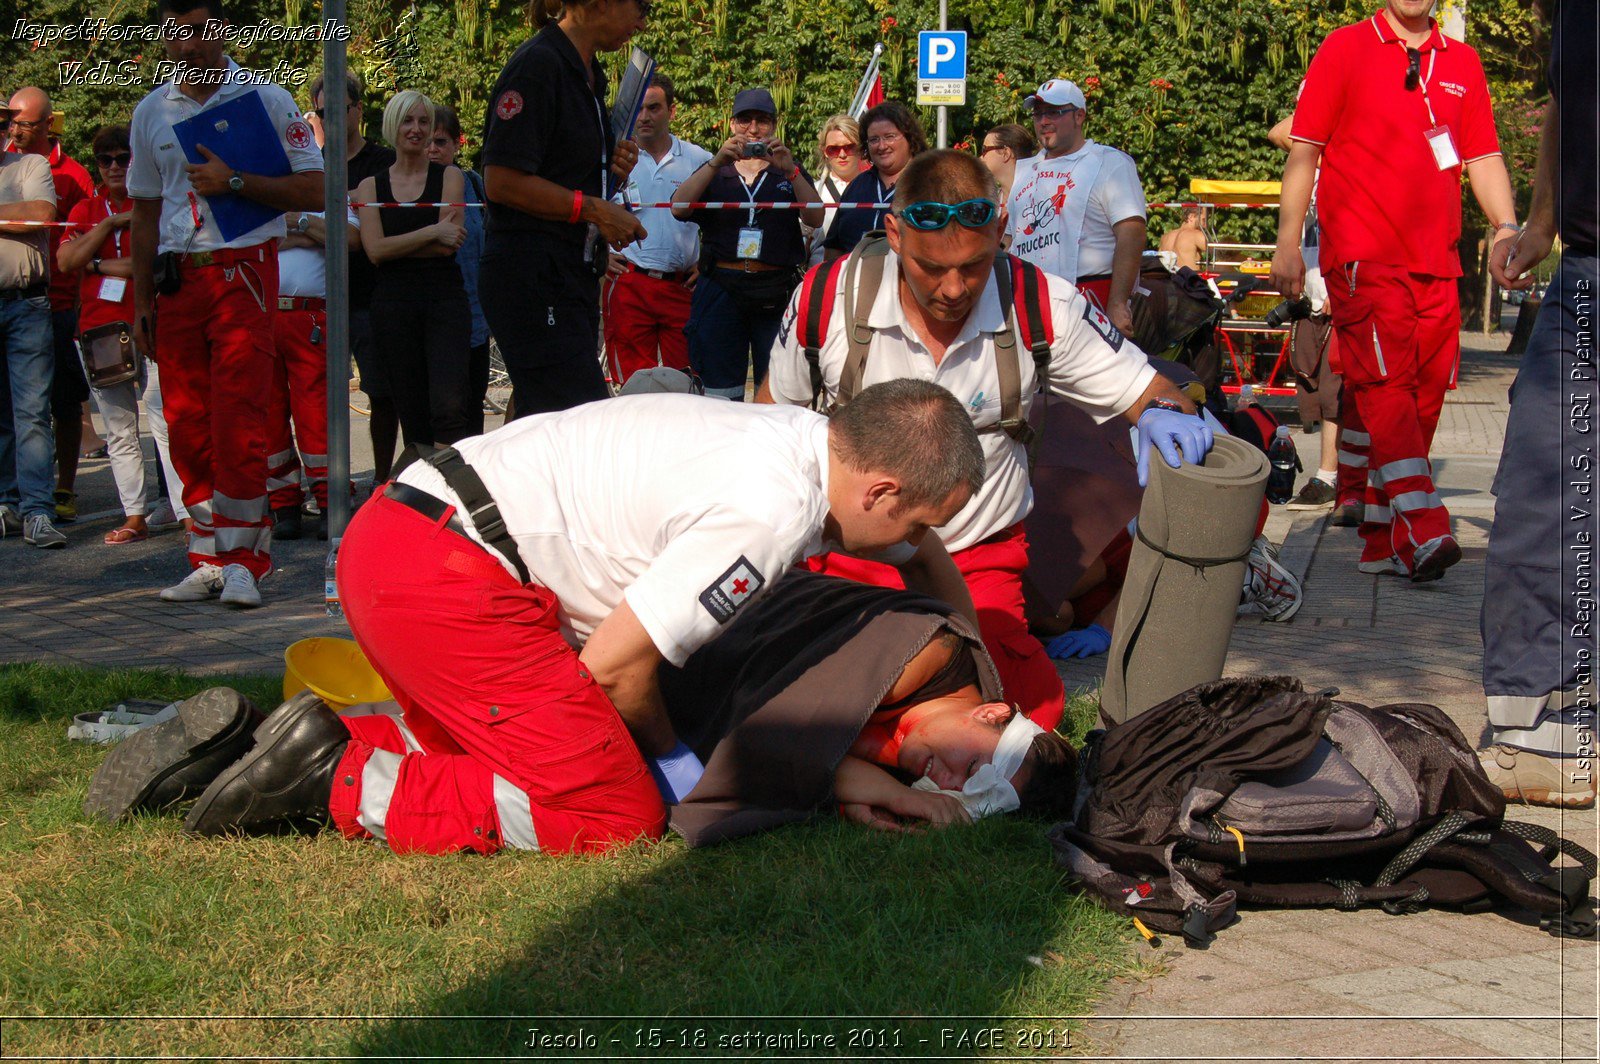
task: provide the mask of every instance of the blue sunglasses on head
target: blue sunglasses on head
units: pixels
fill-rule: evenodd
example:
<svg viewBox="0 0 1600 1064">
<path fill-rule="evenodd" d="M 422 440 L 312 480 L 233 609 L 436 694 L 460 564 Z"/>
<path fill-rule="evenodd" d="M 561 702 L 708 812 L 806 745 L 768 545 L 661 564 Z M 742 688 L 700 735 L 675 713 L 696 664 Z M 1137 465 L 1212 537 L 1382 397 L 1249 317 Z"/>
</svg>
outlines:
<svg viewBox="0 0 1600 1064">
<path fill-rule="evenodd" d="M 953 219 L 968 228 L 978 228 L 989 224 L 997 216 L 998 206 L 994 201 L 986 198 L 974 198 L 954 204 L 932 201 L 924 201 L 911 204 L 896 213 L 915 229 L 926 231 L 938 230 L 948 226 Z"/>
</svg>

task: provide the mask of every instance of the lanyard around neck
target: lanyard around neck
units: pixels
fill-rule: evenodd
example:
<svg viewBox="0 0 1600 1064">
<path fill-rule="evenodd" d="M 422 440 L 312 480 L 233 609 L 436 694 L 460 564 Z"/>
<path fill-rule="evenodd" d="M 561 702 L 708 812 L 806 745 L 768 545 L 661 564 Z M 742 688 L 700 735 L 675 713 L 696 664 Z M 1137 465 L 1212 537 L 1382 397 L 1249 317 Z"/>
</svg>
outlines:
<svg viewBox="0 0 1600 1064">
<path fill-rule="evenodd" d="M 764 168 L 757 177 L 754 186 L 747 185 L 742 174 L 739 175 L 742 190 L 746 199 L 752 205 L 748 210 L 748 227 L 756 227 L 756 209 L 754 205 L 758 201 L 757 196 L 770 169 Z"/>
</svg>

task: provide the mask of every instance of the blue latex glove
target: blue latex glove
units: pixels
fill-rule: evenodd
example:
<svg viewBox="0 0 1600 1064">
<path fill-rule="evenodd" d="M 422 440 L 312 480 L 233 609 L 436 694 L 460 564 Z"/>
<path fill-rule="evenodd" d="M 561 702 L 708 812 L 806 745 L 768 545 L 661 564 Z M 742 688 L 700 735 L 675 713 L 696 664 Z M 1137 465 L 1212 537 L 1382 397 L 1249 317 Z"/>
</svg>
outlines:
<svg viewBox="0 0 1600 1064">
<path fill-rule="evenodd" d="M 1086 658 L 1108 653 L 1111 642 L 1111 633 L 1099 624 L 1091 624 L 1085 628 L 1075 629 L 1053 639 L 1046 646 L 1047 655 L 1053 659 Z"/>
<path fill-rule="evenodd" d="M 705 771 L 703 764 L 690 748 L 680 741 L 670 752 L 649 762 L 651 772 L 665 802 L 669 805 L 676 805 L 691 792 Z"/>
<path fill-rule="evenodd" d="M 1153 446 L 1171 468 L 1179 468 L 1185 460 L 1192 464 L 1198 464 L 1210 450 L 1214 441 L 1213 430 L 1202 418 L 1162 408 L 1149 407 L 1138 418 L 1140 444 L 1137 459 L 1137 476 L 1140 487 L 1148 486 L 1150 451 Z"/>
</svg>

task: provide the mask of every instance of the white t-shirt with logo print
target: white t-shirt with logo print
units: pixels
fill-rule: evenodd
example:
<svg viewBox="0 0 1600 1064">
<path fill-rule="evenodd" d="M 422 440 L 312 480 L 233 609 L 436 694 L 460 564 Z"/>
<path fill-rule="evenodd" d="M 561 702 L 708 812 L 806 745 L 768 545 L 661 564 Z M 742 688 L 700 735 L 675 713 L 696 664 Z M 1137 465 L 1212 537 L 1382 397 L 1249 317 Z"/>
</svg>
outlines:
<svg viewBox="0 0 1600 1064">
<path fill-rule="evenodd" d="M 962 402 L 979 430 L 999 424 L 1001 399 L 994 340 L 1006 318 L 992 276 L 959 334 L 938 363 L 907 321 L 899 297 L 899 257 L 889 251 L 882 281 L 867 318 L 873 334 L 860 387 L 895 379 L 925 380 L 946 388 Z M 1049 304 L 1053 329 L 1049 382 L 1051 393 L 1079 406 L 1100 423 L 1122 414 L 1138 399 L 1156 374 L 1145 356 L 1067 281 L 1047 275 Z M 987 465 L 983 486 L 951 522 L 935 531 L 951 551 L 967 548 L 1025 518 L 1033 503 L 1026 448 L 1001 431 L 979 431 Z M 769 362 L 768 386 L 775 402 L 802 405 L 812 402 L 811 372 L 795 330 L 799 291 L 791 300 Z M 835 271 L 836 296 L 826 339 L 818 354 L 825 399 L 831 407 L 848 350 L 844 292 L 845 268 Z M 1022 414 L 1026 415 L 1037 389 L 1034 360 L 1018 335 L 1016 353 L 1020 368 Z"/>
<path fill-rule="evenodd" d="M 1050 160 L 1042 154 L 1018 162 L 1007 204 L 1008 218 L 1006 231 L 1012 252 L 1050 273 L 1072 280 L 1111 273 L 1115 249 L 1114 224 L 1129 218 L 1147 218 L 1147 206 L 1134 160 L 1124 152 L 1089 140 L 1079 151 Z M 1092 154 L 1099 156 L 1099 169 L 1089 190 L 1089 198 L 1078 239 L 1076 271 L 1065 268 L 1064 258 L 1066 234 L 1062 226 L 1063 198 L 1075 192 L 1074 170 Z"/>
</svg>

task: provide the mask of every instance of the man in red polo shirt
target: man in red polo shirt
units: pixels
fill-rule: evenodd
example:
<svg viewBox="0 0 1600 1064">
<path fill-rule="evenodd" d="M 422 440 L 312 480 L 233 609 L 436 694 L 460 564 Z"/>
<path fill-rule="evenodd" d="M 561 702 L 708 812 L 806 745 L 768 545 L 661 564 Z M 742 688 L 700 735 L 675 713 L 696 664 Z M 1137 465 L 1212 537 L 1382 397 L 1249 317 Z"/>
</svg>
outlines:
<svg viewBox="0 0 1600 1064">
<path fill-rule="evenodd" d="M 1444 37 L 1428 14 L 1433 0 L 1391 0 L 1369 20 L 1330 33 L 1313 59 L 1294 115 L 1290 156 L 1285 169 L 1272 281 L 1288 297 L 1303 292 L 1305 269 L 1298 243 L 1319 164 L 1318 208 L 1322 234 L 1320 260 L 1344 365 L 1345 386 L 1370 439 L 1361 572 L 1402 574 L 1418 582 L 1436 579 L 1462 556 L 1435 488 L 1428 453 L 1447 389 L 1454 388 L 1459 357 L 1460 179 L 1464 171 L 1499 243 L 1517 232 L 1511 186 L 1499 149 L 1484 71 L 1473 48 Z M 1503 254 L 1490 255 L 1496 282 L 1503 283 Z"/>
<path fill-rule="evenodd" d="M 54 420 L 57 470 L 54 513 L 62 522 L 76 519 L 75 481 L 82 441 L 82 410 L 91 393 L 76 351 L 78 282 L 76 276 L 53 268 L 49 292 L 54 352 L 54 375 L 51 390 L 51 409 Z M 56 220 L 65 220 L 77 204 L 93 197 L 94 184 L 85 168 L 65 152 L 59 140 L 50 134 L 53 110 L 50 96 L 39 87 L 25 86 L 11 97 L 9 108 L 12 112 L 10 152 L 39 155 L 48 161 L 56 194 Z M 50 263 L 54 261 L 65 230 L 53 227 L 49 232 Z"/>
</svg>

